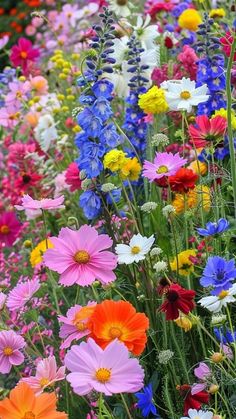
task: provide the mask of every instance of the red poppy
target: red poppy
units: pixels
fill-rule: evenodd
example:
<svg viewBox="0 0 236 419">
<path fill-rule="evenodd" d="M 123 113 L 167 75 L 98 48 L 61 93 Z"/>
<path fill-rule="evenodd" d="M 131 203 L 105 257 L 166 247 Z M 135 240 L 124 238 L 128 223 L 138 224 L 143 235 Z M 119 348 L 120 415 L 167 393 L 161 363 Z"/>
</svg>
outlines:
<svg viewBox="0 0 236 419">
<path fill-rule="evenodd" d="M 196 117 L 196 125 L 189 125 L 189 133 L 191 138 L 190 143 L 194 144 L 196 148 L 205 147 L 209 141 L 214 141 L 225 134 L 226 129 L 227 125 L 227 120 L 221 116 L 217 116 L 213 118 L 209 119 L 205 114 L 200 116 Z"/>
<path fill-rule="evenodd" d="M 187 193 L 190 189 L 194 189 L 196 182 L 198 179 L 198 175 L 195 173 L 190 169 L 184 168 L 180 168 L 176 173 L 175 175 L 169 177 L 169 182 L 171 190 L 175 192 L 182 193 Z"/>
<path fill-rule="evenodd" d="M 223 48 L 223 50 L 228 58 L 230 55 L 233 42 L 234 39 L 233 34 L 232 35 L 230 31 L 226 32 L 225 37 L 220 38 L 220 43 L 222 44 Z M 235 61 L 236 59 L 236 54 L 235 52 L 233 60 Z"/>
<path fill-rule="evenodd" d="M 201 408 L 202 404 L 208 404 L 209 402 L 209 395 L 210 394 L 205 391 L 201 391 L 195 394 L 191 394 L 191 386 L 187 384 L 183 384 L 185 385 L 177 386 L 177 390 L 179 390 L 181 395 L 184 399 L 184 415 L 188 414 L 189 409 L 194 409 L 198 410 Z"/>
<path fill-rule="evenodd" d="M 166 298 L 159 310 L 166 313 L 166 320 L 176 320 L 179 316 L 179 311 L 185 314 L 187 314 L 194 308 L 195 304 L 193 300 L 196 293 L 192 290 L 187 290 L 183 288 L 177 284 L 172 284 L 165 295 Z"/>
</svg>

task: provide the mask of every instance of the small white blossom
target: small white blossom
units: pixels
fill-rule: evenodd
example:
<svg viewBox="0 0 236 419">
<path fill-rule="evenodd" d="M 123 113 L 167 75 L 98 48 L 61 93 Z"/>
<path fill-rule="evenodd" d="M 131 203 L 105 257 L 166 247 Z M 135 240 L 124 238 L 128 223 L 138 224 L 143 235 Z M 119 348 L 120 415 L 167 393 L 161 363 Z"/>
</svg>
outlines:
<svg viewBox="0 0 236 419">
<path fill-rule="evenodd" d="M 169 215 L 173 213 L 175 213 L 176 210 L 175 210 L 174 206 L 170 205 L 165 205 L 167 206 L 163 207 L 162 211 L 163 215 L 167 218 L 169 218 Z"/>
<path fill-rule="evenodd" d="M 167 270 L 167 263 L 164 261 L 160 261 L 156 263 L 155 264 L 153 267 L 157 273 L 163 272 Z"/>
<path fill-rule="evenodd" d="M 103 184 L 101 187 L 101 191 L 105 193 L 111 192 L 112 191 L 118 188 L 112 183 L 105 183 L 107 184 Z"/>
<path fill-rule="evenodd" d="M 154 202 L 150 202 L 152 201 L 148 202 L 147 202 L 140 207 L 141 211 L 148 213 L 149 213 L 157 208 L 158 204 Z"/>
<path fill-rule="evenodd" d="M 199 304 L 203 307 L 207 309 L 211 312 L 215 312 L 215 313 L 219 312 L 222 308 L 227 306 L 228 303 L 232 303 L 236 301 L 236 283 L 232 285 L 232 287 L 228 290 L 224 290 L 219 293 L 219 295 L 213 295 L 206 297 L 204 297 L 199 300 Z"/>
<path fill-rule="evenodd" d="M 34 130 L 35 137 L 43 151 L 47 152 L 50 147 L 52 142 L 56 140 L 58 135 L 57 133 L 56 124 L 53 118 L 50 114 L 47 114 L 39 117 L 38 123 L 35 129 Z"/>
<path fill-rule="evenodd" d="M 153 146 L 158 146 L 162 145 L 165 146 L 169 144 L 169 140 L 167 136 L 165 134 L 159 133 L 157 134 L 156 134 L 152 137 L 151 144 Z"/>
<path fill-rule="evenodd" d="M 163 252 L 161 248 L 156 247 L 152 249 L 150 253 L 150 255 L 151 257 L 158 256 Z"/>
<path fill-rule="evenodd" d="M 158 359 L 160 364 L 167 364 L 174 355 L 174 352 L 168 349 L 166 350 L 161 351 L 158 355 Z"/>
<path fill-rule="evenodd" d="M 146 254 L 149 252 L 155 240 L 154 235 L 153 235 L 148 238 L 139 234 L 135 235 L 134 235 L 130 241 L 129 245 L 123 244 L 118 244 L 115 249 L 118 256 L 118 263 L 131 264 L 135 262 L 138 262 L 145 259 Z"/>
<path fill-rule="evenodd" d="M 213 325 L 213 326 L 225 323 L 225 322 L 227 318 L 227 316 L 223 314 L 219 314 L 217 315 L 213 315 L 211 321 L 211 325 Z"/>
</svg>

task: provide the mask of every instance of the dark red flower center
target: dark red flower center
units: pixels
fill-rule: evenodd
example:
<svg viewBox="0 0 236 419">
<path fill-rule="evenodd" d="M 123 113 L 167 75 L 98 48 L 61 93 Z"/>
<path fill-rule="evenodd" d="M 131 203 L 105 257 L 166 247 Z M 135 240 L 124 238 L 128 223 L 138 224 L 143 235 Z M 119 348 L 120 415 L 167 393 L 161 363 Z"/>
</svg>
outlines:
<svg viewBox="0 0 236 419">
<path fill-rule="evenodd" d="M 167 298 L 169 302 L 174 303 L 179 297 L 179 296 L 178 292 L 174 291 L 175 290 L 170 290 L 167 295 Z"/>
<path fill-rule="evenodd" d="M 23 175 L 22 177 L 23 183 L 27 184 L 28 183 L 31 181 L 31 176 L 29 175 Z"/>
</svg>

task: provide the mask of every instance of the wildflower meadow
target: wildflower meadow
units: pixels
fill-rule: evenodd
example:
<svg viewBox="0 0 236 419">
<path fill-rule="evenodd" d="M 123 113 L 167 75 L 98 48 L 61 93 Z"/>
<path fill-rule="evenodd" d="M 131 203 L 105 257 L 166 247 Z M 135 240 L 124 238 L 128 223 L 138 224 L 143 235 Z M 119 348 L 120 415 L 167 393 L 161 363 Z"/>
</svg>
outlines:
<svg viewBox="0 0 236 419">
<path fill-rule="evenodd" d="M 236 4 L 234 0 L 1 0 L 0 7 L 0 419 L 236 419 L 236 115 Z"/>
</svg>

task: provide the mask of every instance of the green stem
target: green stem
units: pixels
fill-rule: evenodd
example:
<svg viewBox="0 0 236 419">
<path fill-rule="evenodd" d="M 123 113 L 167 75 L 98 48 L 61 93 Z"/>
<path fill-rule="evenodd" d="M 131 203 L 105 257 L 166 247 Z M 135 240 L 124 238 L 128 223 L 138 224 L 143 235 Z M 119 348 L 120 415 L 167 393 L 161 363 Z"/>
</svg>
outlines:
<svg viewBox="0 0 236 419">
<path fill-rule="evenodd" d="M 132 419 L 132 417 L 129 410 L 128 406 L 122 393 L 120 393 L 123 404 L 125 408 L 127 414 L 127 418 Z"/>
</svg>

